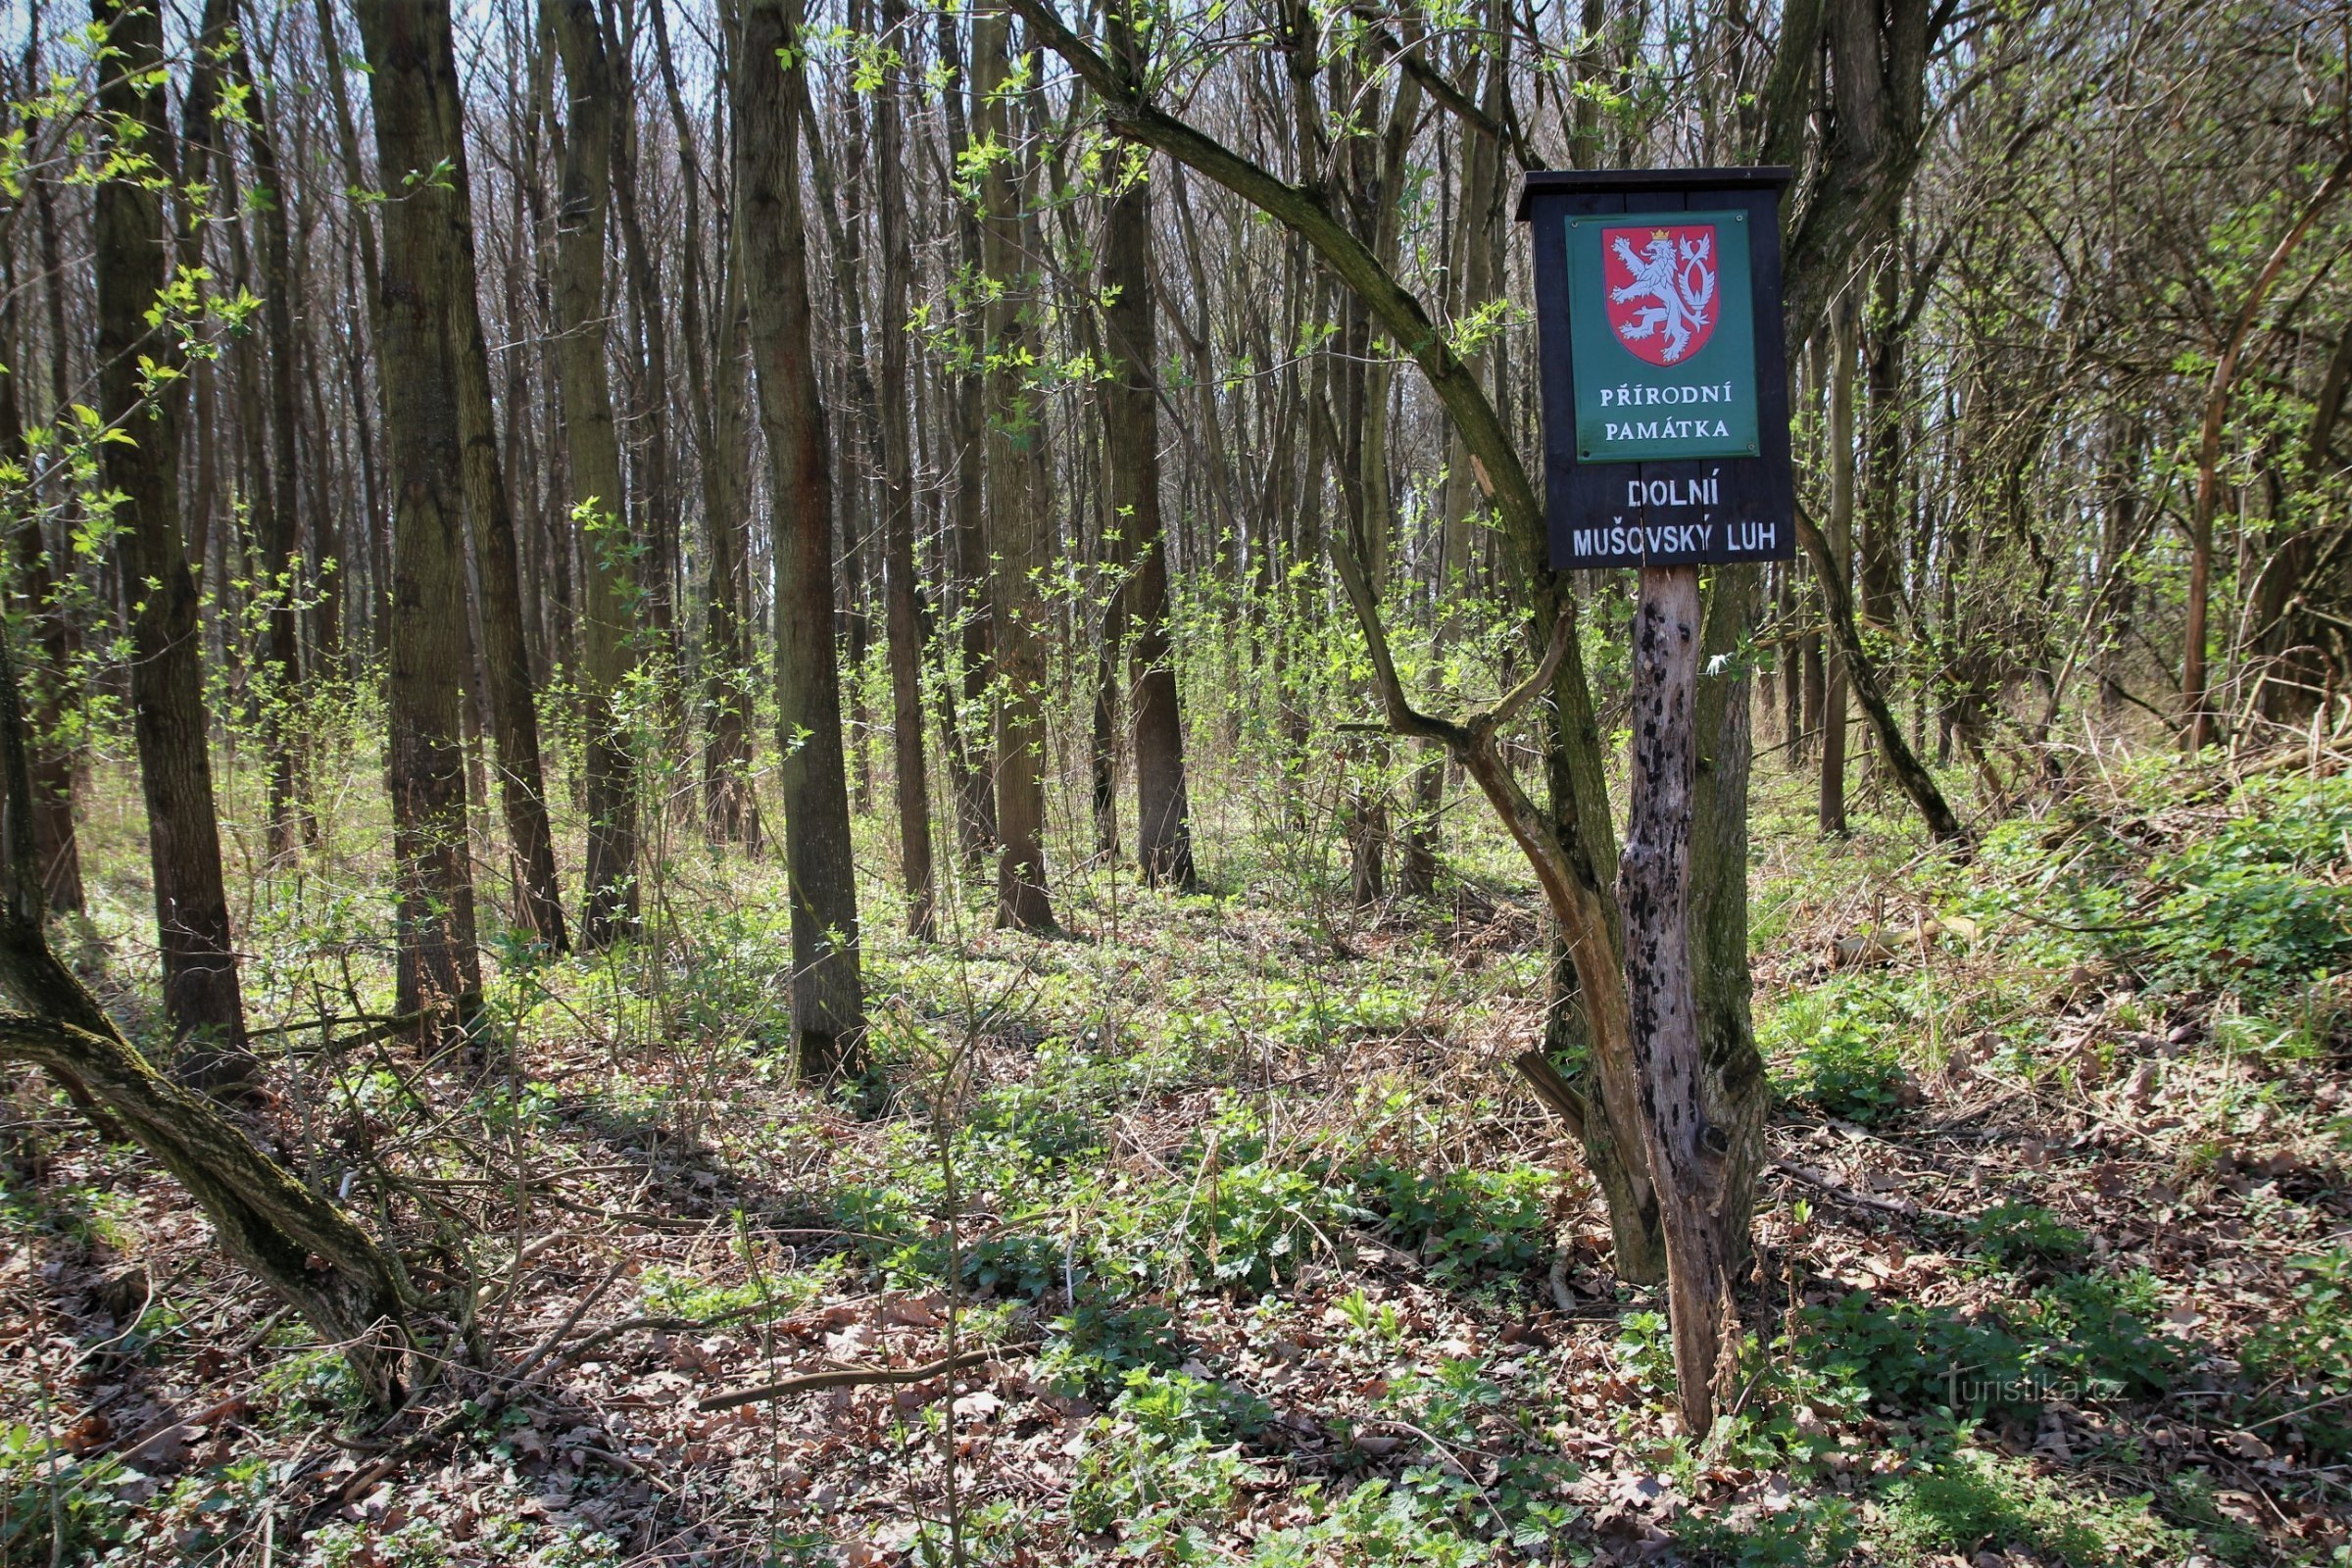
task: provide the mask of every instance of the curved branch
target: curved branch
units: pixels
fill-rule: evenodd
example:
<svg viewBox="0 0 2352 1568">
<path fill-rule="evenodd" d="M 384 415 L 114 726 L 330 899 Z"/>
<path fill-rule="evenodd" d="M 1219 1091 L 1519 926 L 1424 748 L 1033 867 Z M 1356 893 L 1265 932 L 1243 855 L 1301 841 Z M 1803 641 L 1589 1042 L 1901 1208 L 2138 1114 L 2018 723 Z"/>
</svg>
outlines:
<svg viewBox="0 0 2352 1568">
<path fill-rule="evenodd" d="M 1814 518 L 1799 502 L 1794 512 L 1797 535 L 1814 564 L 1830 626 L 1856 695 L 1883 749 L 1889 767 L 1937 842 L 1966 848 L 1974 839 L 1952 810 L 1932 776 L 1915 755 L 1895 718 L 1877 668 L 1861 643 L 1845 576 Z"/>
<path fill-rule="evenodd" d="M 324 1341 L 337 1346 L 379 1404 L 396 1399 L 410 1296 L 398 1264 L 348 1213 L 301 1184 L 207 1100 L 162 1077 L 121 1037 L 25 1014 L 0 1014 L 0 1061 L 25 1061 L 77 1080 L 122 1123 L 133 1140 L 185 1186 L 211 1219 L 221 1248 L 304 1314 Z"/>
</svg>

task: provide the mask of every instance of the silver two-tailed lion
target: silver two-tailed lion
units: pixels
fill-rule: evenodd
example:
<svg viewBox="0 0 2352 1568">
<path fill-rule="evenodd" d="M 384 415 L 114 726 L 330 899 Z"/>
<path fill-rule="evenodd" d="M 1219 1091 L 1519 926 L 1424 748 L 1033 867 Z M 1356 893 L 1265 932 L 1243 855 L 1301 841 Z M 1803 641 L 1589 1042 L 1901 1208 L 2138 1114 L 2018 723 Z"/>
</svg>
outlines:
<svg viewBox="0 0 2352 1568">
<path fill-rule="evenodd" d="M 1611 290 L 1611 301 L 1622 304 L 1644 299 L 1655 301 L 1617 328 L 1625 340 L 1644 340 L 1663 330 L 1663 361 L 1673 364 L 1688 352 L 1693 334 L 1704 330 L 1712 318 L 1709 313 L 1718 287 L 1712 257 L 1712 232 L 1675 242 L 1659 229 L 1638 255 L 1623 235 L 1614 239 L 1614 249 L 1635 281 Z"/>
</svg>

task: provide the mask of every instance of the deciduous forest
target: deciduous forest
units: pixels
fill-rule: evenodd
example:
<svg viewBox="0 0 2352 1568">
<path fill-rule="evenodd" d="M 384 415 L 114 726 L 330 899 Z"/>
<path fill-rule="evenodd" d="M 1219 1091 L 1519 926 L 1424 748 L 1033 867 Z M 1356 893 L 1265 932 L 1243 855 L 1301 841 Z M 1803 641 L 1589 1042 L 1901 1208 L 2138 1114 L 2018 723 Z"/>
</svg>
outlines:
<svg viewBox="0 0 2352 1568">
<path fill-rule="evenodd" d="M 2327 0 L 3 0 L 0 73 L 0 1564 L 418 1564 L 2138 1565 L 2352 1563 L 2352 11 Z M 1777 260 L 1795 499 L 1793 560 L 1709 565 L 1663 611 L 1648 569 L 1554 569 L 1528 176 L 1544 171 L 1783 170 Z"/>
</svg>

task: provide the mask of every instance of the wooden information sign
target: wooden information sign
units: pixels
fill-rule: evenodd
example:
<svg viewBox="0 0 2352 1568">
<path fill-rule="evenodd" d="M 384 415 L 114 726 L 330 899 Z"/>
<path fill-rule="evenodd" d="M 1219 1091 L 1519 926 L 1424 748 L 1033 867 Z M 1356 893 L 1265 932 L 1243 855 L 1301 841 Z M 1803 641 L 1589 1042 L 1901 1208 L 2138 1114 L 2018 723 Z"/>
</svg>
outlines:
<svg viewBox="0 0 2352 1568">
<path fill-rule="evenodd" d="M 1782 331 L 1779 202 L 1790 172 L 1777 167 L 1714 170 L 1533 172 L 1526 175 L 1517 217 L 1533 225 L 1551 565 L 1557 568 L 1789 560 L 1794 553 L 1786 353 Z"/>
<path fill-rule="evenodd" d="M 1722 1230 L 1732 1181 L 1733 1132 L 1709 1123 L 1690 925 L 1690 845 L 1699 784 L 1698 676 L 1709 641 L 1698 573 L 1701 564 L 1790 560 L 1795 545 L 1777 212 L 1788 170 L 1529 172 L 1517 216 L 1533 224 L 1551 565 L 1559 567 L 1640 566 L 1630 641 L 1630 811 L 1617 875 L 1631 1054 L 1642 1104 L 1644 1152 L 1663 1229 L 1675 1365 L 1688 1429 L 1703 1435 L 1736 1368 L 1738 1317 L 1730 1269 L 1736 1242 Z"/>
</svg>

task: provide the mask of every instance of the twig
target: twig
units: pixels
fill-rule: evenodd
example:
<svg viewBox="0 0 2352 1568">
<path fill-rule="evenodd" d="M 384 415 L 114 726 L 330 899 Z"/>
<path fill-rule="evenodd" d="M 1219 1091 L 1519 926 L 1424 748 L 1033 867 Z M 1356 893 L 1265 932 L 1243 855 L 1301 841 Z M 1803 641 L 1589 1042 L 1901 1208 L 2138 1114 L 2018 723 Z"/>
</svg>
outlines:
<svg viewBox="0 0 2352 1568">
<path fill-rule="evenodd" d="M 923 1382 L 991 1360 L 1005 1352 L 1030 1348 L 1024 1345 L 970 1349 L 914 1368 L 829 1368 L 789 1377 L 769 1386 L 710 1396 L 697 1402 L 698 1411 L 722 1410 L 822 1389 L 876 1384 L 910 1384 Z"/>
<path fill-rule="evenodd" d="M 590 1307 L 600 1298 L 623 1271 L 624 1263 L 615 1261 L 602 1281 L 583 1295 L 561 1324 L 536 1347 L 510 1374 L 519 1385 L 574 1329 Z"/>
<path fill-rule="evenodd" d="M 353 1476 L 336 1494 L 336 1501 L 347 1502 L 368 1491 L 412 1455 L 438 1443 L 470 1421 L 491 1421 L 563 1361 L 561 1357 L 551 1361 L 549 1356 L 620 1274 L 623 1265 L 616 1263 L 600 1283 L 584 1295 L 565 1319 L 513 1369 L 509 1388 L 490 1393 L 477 1403 L 464 1400 L 435 1422 L 394 1445 L 375 1462 Z"/>
<path fill-rule="evenodd" d="M 1967 1224 L 1967 1216 L 1904 1200 L 1884 1198 L 1857 1190 L 1823 1171 L 1776 1158 L 1770 1167 L 1828 1194 L 1837 1200 L 1853 1205 L 1912 1218 L 1929 1218 L 1959 1224 Z"/>
</svg>

